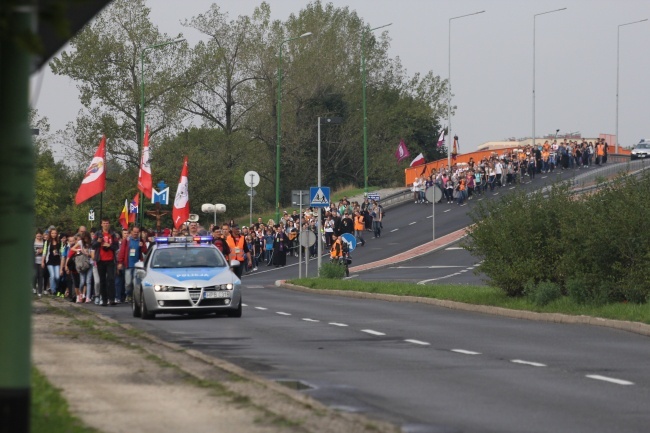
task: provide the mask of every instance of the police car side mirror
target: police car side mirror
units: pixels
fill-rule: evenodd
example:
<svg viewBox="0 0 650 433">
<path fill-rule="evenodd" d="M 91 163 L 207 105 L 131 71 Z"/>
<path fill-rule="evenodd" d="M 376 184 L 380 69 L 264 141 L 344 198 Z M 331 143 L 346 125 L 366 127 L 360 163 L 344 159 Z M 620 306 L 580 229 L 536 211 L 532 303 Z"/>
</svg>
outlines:
<svg viewBox="0 0 650 433">
<path fill-rule="evenodd" d="M 140 261 L 139 261 L 135 263 L 135 268 L 138 269 L 144 269 L 144 262 Z"/>
<path fill-rule="evenodd" d="M 236 267 L 241 265 L 240 261 L 234 259 L 230 261 L 230 266 L 232 267 Z"/>
</svg>

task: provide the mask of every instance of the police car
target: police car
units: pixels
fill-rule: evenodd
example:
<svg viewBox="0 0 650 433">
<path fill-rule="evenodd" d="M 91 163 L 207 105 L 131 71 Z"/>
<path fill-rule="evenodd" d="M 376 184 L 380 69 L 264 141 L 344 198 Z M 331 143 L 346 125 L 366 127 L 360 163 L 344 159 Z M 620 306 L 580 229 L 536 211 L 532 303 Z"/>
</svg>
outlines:
<svg viewBox="0 0 650 433">
<path fill-rule="evenodd" d="M 231 270 L 222 253 L 213 245 L 211 236 L 190 236 L 188 237 L 157 237 L 144 261 L 136 263 L 135 269 L 136 278 L 132 302 L 133 316 L 148 320 L 154 318 L 158 314 L 197 314 L 210 313 L 225 314 L 231 317 L 242 317 L 242 305 L 241 282 Z M 239 266 L 239 261 L 232 261 L 231 266 Z"/>
</svg>

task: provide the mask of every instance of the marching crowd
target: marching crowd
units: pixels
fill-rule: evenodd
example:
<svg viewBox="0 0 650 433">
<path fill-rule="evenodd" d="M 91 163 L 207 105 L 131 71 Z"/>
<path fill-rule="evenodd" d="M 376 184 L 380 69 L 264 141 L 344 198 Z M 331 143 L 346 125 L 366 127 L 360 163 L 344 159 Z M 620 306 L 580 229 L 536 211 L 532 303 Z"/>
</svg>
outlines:
<svg viewBox="0 0 650 433">
<path fill-rule="evenodd" d="M 526 183 L 534 180 L 537 174 L 553 172 L 555 170 L 562 170 L 588 168 L 591 164 L 600 165 L 607 162 L 608 146 L 604 139 L 599 139 L 594 143 L 585 141 L 563 141 L 559 144 L 556 139 L 551 143 L 547 140 L 540 146 L 534 147 L 530 145 L 505 151 L 499 156 L 497 152 L 493 152 L 490 157 L 486 157 L 477 163 L 471 157 L 468 163 L 457 165 L 451 168 L 447 166 L 434 171 L 427 177 L 421 175 L 415 179 L 412 188 L 415 203 L 429 203 L 424 194 L 428 187 L 435 185 L 442 191 L 443 197 L 439 202 L 456 203 L 461 204 L 466 200 L 471 200 L 474 195 L 490 191 L 505 185 Z"/>
<path fill-rule="evenodd" d="M 144 258 L 157 236 L 194 236 L 211 234 L 215 245 L 228 260 L 237 260 L 242 264 L 232 268 L 238 277 L 257 270 L 262 265 L 279 267 L 287 265 L 287 258 L 300 256 L 298 248 L 303 248 L 304 257 L 317 257 L 316 244 L 307 248 L 299 246 L 298 237 L 300 227 L 322 237 L 324 247 L 328 250 L 337 243 L 337 238 L 346 233 L 354 235 L 361 246 L 365 246 L 364 231 L 372 232 L 374 239 L 381 236 L 384 209 L 377 201 L 365 199 L 360 203 L 345 198 L 324 208 L 319 223 L 316 210 L 309 208 L 300 215 L 295 209 L 290 215 L 286 210 L 279 221 L 269 220 L 265 223 L 260 217 L 254 225 L 240 227 L 233 221 L 205 229 L 196 222 L 188 222 L 179 229 L 165 229 L 160 232 L 141 230 L 137 225 L 117 232 L 112 229 L 109 218 L 102 218 L 101 229 L 95 232 L 82 226 L 75 231 L 66 230 L 60 231 L 52 225 L 45 231 L 37 230 L 33 245 L 33 259 L 34 267 L 32 289 L 35 296 L 49 295 L 64 298 L 76 303 L 94 303 L 98 305 L 112 305 L 131 301 L 135 278 L 135 264 Z"/>
</svg>

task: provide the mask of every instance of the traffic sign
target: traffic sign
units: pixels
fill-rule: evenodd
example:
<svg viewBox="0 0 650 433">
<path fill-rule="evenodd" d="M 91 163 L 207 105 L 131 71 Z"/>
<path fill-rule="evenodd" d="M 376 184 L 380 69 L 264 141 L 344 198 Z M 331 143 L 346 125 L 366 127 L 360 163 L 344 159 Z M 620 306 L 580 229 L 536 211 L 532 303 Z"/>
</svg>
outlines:
<svg viewBox="0 0 650 433">
<path fill-rule="evenodd" d="M 88 220 L 90 221 L 94 221 L 95 219 L 95 211 L 92 209 L 90 209 L 88 215 Z"/>
<path fill-rule="evenodd" d="M 248 196 L 255 196 L 256 194 L 256 190 L 252 188 L 248 190 L 247 193 Z"/>
<path fill-rule="evenodd" d="M 330 202 L 330 187 L 310 187 L 310 207 L 325 207 L 329 206 Z"/>
<path fill-rule="evenodd" d="M 305 230 L 300 233 L 300 234 L 298 239 L 301 246 L 311 247 L 316 241 L 317 240 L 316 235 L 313 231 L 309 230 Z"/>
<path fill-rule="evenodd" d="M 378 193 L 369 193 L 368 192 L 367 197 L 369 200 L 380 201 L 380 194 Z"/>
<path fill-rule="evenodd" d="M 442 199 L 442 192 L 440 188 L 434 185 L 426 189 L 425 194 L 426 199 L 431 203 L 436 202 L 436 203 Z"/>
<path fill-rule="evenodd" d="M 356 239 L 353 234 L 347 233 L 345 233 L 341 235 L 341 239 L 343 243 L 344 242 L 348 245 L 348 249 L 351 253 L 356 247 L 357 243 Z"/>
<path fill-rule="evenodd" d="M 257 186 L 258 185 L 260 181 L 260 177 L 258 173 L 254 171 L 250 171 L 246 173 L 244 177 L 245 183 L 248 187 L 252 188 Z"/>
</svg>

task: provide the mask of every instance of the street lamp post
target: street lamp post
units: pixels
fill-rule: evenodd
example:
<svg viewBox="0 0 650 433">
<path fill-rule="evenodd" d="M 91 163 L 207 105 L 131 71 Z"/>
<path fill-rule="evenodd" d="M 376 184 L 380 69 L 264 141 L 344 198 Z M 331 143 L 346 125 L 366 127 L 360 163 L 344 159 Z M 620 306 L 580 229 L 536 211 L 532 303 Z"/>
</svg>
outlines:
<svg viewBox="0 0 650 433">
<path fill-rule="evenodd" d="M 451 129 L 451 112 L 450 108 L 451 104 L 451 21 L 453 20 L 480 14 L 485 12 L 485 10 L 476 12 L 455 17 L 449 18 L 448 33 L 449 33 L 448 38 L 448 94 L 447 103 L 448 107 L 447 112 L 448 124 L 447 137 L 448 137 L 447 141 L 448 165 L 451 171 L 451 146 L 450 146 L 452 138 Z"/>
<path fill-rule="evenodd" d="M 185 38 L 180 38 L 174 40 L 152 45 L 143 48 L 141 52 L 141 100 L 140 123 L 140 137 L 141 141 L 139 149 L 139 164 L 141 164 L 142 155 L 142 151 L 144 144 L 145 118 L 145 91 L 144 68 L 144 56 L 147 50 L 161 47 L 172 44 L 179 43 L 186 40 Z M 140 225 L 143 225 L 144 206 L 142 192 L 140 194 Z"/>
<path fill-rule="evenodd" d="M 365 39 L 366 33 L 392 25 L 392 23 L 373 28 L 362 32 L 361 56 L 362 70 L 362 99 L 363 121 L 363 140 L 364 162 L 364 192 L 368 193 L 368 172 L 367 139 L 367 126 L 366 103 L 366 80 L 365 57 Z"/>
<path fill-rule="evenodd" d="M 536 26 L 536 17 L 538 16 L 566 10 L 568 8 L 562 8 L 554 10 L 539 13 L 534 15 L 533 36 L 533 79 L 532 102 L 532 144 L 534 149 L 536 144 L 535 133 L 535 117 L 536 119 L 535 110 L 536 103 L 535 100 L 536 95 L 535 92 L 535 63 L 536 58 L 535 53 Z"/>
<path fill-rule="evenodd" d="M 620 29 L 621 27 L 643 22 L 648 20 L 648 18 L 636 21 L 622 24 L 618 25 L 617 34 L 617 64 L 616 87 L 616 122 L 615 135 L 616 139 L 615 148 L 615 153 L 619 154 L 618 153 L 619 149 L 619 127 L 618 129 L 619 123 L 619 61 L 620 53 L 619 55 L 620 45 Z"/>
<path fill-rule="evenodd" d="M 278 71 L 277 100 L 277 135 L 276 158 L 276 222 L 279 222 L 280 202 L 279 204 L 280 196 L 280 172 L 281 124 L 282 77 L 282 47 L 285 43 L 312 35 L 312 32 L 307 32 L 302 35 L 284 40 L 280 44 L 278 50 Z"/>
</svg>

